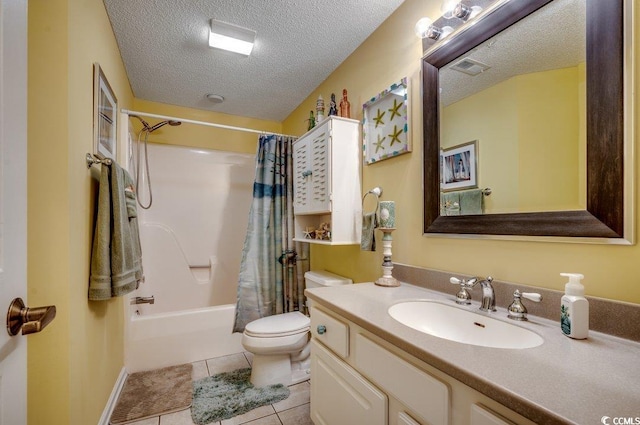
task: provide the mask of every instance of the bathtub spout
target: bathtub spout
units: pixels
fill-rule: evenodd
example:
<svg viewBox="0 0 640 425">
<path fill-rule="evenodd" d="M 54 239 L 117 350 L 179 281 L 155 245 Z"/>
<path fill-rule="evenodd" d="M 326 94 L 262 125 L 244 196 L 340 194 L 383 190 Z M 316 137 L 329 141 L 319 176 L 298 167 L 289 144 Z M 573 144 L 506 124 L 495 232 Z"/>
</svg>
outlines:
<svg viewBox="0 0 640 425">
<path fill-rule="evenodd" d="M 154 301 L 154 296 L 149 296 L 151 297 L 139 297 L 131 298 L 131 305 L 140 304 L 154 304 L 155 300 Z"/>
</svg>

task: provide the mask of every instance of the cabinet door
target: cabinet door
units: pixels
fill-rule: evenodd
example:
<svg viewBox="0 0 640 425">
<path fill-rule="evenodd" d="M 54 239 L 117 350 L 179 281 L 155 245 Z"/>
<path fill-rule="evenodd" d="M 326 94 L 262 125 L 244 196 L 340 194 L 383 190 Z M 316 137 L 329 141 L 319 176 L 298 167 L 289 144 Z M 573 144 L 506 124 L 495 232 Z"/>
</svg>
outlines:
<svg viewBox="0 0 640 425">
<path fill-rule="evenodd" d="M 353 369 L 330 352 L 313 338 L 311 344 L 311 418 L 316 425 L 352 425 L 356 424 L 379 425 L 386 425 L 388 413 L 387 409 L 388 401 L 386 396 L 362 377 Z"/>
<path fill-rule="evenodd" d="M 433 425 L 446 425 L 450 423 L 450 392 L 447 384 L 428 374 L 359 333 L 355 337 L 355 367 L 365 376 L 377 385 L 388 394 L 398 400 L 420 418 Z"/>
<path fill-rule="evenodd" d="M 295 194 L 294 206 L 296 214 L 331 212 L 330 195 L 330 119 L 294 144 Z"/>
<path fill-rule="evenodd" d="M 310 151 L 312 175 L 311 176 L 311 198 L 310 202 L 312 211 L 323 212 L 331 212 L 330 197 L 330 126 L 330 122 L 325 122 L 313 136 L 310 141 Z"/>
<path fill-rule="evenodd" d="M 302 140 L 302 139 L 293 144 L 294 178 L 294 209 L 296 214 L 305 213 L 309 210 L 308 200 L 309 196 L 309 178 L 311 170 L 309 159 L 309 145 L 308 140 Z"/>
<path fill-rule="evenodd" d="M 312 308 L 310 313 L 311 319 L 311 331 L 312 337 L 321 342 L 325 346 L 342 358 L 347 358 L 349 354 L 349 326 L 341 321 L 336 319 L 320 310 Z M 322 334 L 318 331 L 322 328 Z"/>
<path fill-rule="evenodd" d="M 491 411 L 478 404 L 472 404 L 471 407 L 471 416 L 470 425 L 513 425 L 513 423 Z"/>
</svg>

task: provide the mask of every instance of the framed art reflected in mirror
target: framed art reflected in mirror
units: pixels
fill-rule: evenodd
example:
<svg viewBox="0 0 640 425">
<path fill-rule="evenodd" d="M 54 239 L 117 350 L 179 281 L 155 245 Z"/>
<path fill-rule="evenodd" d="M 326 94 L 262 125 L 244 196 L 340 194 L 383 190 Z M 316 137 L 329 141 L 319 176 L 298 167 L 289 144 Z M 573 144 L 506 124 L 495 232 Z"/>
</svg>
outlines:
<svg viewBox="0 0 640 425">
<path fill-rule="evenodd" d="M 478 140 L 473 141 L 441 150 L 441 162 L 442 166 L 441 175 L 441 188 L 444 192 L 474 188 L 478 187 L 477 167 L 478 161 L 477 152 Z"/>
</svg>

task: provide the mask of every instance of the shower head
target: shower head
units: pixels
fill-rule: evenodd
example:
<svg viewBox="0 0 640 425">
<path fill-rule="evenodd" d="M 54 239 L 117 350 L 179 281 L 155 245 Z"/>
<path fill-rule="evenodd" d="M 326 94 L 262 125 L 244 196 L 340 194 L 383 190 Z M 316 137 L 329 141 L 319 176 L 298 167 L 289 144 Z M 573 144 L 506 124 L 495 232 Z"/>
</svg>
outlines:
<svg viewBox="0 0 640 425">
<path fill-rule="evenodd" d="M 182 123 L 181 121 L 171 120 L 166 120 L 158 123 L 157 123 L 149 128 L 148 129 L 149 132 L 152 132 L 164 126 L 164 125 L 177 126 L 181 125 Z"/>
<path fill-rule="evenodd" d="M 137 115 L 131 114 L 130 117 L 138 119 L 142 124 L 143 125 L 143 129 L 149 131 L 151 127 L 150 126 L 146 121 L 139 116 Z"/>
<path fill-rule="evenodd" d="M 178 126 L 182 124 L 182 122 L 174 120 L 166 120 L 159 122 L 152 126 L 138 115 L 131 114 L 130 117 L 137 118 L 141 122 L 143 126 L 143 130 L 150 133 L 158 129 L 167 124 L 171 126 Z"/>
</svg>

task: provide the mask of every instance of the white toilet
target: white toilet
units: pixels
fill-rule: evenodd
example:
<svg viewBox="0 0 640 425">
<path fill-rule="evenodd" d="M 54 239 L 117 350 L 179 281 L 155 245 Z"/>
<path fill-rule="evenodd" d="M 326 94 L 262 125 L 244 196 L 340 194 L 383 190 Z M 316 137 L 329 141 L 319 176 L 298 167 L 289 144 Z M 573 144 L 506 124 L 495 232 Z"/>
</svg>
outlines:
<svg viewBox="0 0 640 425">
<path fill-rule="evenodd" d="M 251 383 L 256 387 L 260 387 L 280 383 L 288 386 L 309 379 L 310 356 L 309 337 L 310 318 L 299 312 L 291 312 L 260 318 L 246 325 L 242 338 L 242 344 L 246 351 L 253 353 Z M 305 274 L 305 282 L 306 288 L 343 285 L 353 283 L 350 279 L 324 271 L 310 271 Z"/>
</svg>

